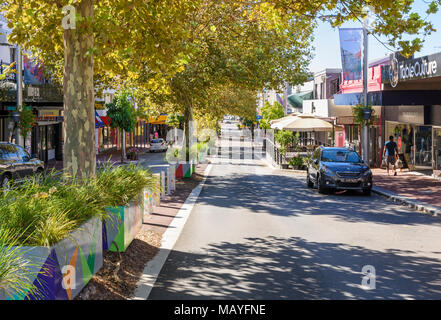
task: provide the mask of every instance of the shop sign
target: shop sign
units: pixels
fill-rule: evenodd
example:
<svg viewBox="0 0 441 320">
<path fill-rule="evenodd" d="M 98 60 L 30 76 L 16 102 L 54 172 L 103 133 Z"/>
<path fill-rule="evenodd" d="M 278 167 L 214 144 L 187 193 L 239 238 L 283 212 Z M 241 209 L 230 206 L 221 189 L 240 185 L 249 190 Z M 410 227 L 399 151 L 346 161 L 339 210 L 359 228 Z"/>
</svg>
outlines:
<svg viewBox="0 0 441 320">
<path fill-rule="evenodd" d="M 396 54 L 391 54 L 390 61 L 390 66 L 385 66 L 384 69 L 382 82 L 384 83 L 389 81 L 392 87 L 396 87 L 398 83 L 411 80 L 423 79 L 432 77 L 441 76 L 441 53 L 440 53 L 413 59 L 399 61 L 396 56 Z"/>
</svg>

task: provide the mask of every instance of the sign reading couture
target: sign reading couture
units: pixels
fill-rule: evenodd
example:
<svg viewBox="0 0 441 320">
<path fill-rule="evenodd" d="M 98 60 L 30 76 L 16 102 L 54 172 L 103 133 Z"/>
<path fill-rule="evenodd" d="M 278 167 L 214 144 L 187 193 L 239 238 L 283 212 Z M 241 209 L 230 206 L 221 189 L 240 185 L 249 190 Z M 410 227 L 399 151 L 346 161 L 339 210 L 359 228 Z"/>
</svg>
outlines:
<svg viewBox="0 0 441 320">
<path fill-rule="evenodd" d="M 390 66 L 385 66 L 382 79 L 382 83 L 389 82 L 395 88 L 399 82 L 420 79 L 429 78 L 437 76 L 441 76 L 441 68 L 438 67 L 441 62 L 441 53 L 440 53 L 413 59 L 398 61 L 395 54 L 391 54 Z"/>
</svg>

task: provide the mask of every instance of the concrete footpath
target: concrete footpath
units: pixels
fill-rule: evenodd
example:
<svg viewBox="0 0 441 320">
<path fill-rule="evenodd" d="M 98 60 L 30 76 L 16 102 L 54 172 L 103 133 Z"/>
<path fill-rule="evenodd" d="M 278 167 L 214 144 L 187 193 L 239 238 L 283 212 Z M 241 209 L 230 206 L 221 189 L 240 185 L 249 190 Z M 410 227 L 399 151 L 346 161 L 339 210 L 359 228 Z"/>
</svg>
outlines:
<svg viewBox="0 0 441 320">
<path fill-rule="evenodd" d="M 388 176 L 385 169 L 372 169 L 373 173 L 373 182 L 374 184 L 373 191 L 394 201 L 415 209 L 421 212 L 436 216 L 441 216 L 441 181 L 425 175 L 415 172 L 407 172 L 409 171 L 398 172 L 396 177 L 392 175 Z"/>
</svg>

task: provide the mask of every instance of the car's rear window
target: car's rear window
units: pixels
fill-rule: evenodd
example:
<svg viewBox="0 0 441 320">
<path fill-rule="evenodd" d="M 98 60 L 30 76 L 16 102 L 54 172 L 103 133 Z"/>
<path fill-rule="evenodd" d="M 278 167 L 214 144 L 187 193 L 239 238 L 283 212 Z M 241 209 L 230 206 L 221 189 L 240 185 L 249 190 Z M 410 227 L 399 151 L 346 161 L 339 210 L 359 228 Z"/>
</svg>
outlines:
<svg viewBox="0 0 441 320">
<path fill-rule="evenodd" d="M 153 138 L 152 143 L 162 143 L 163 141 L 163 139 L 154 139 Z"/>
</svg>

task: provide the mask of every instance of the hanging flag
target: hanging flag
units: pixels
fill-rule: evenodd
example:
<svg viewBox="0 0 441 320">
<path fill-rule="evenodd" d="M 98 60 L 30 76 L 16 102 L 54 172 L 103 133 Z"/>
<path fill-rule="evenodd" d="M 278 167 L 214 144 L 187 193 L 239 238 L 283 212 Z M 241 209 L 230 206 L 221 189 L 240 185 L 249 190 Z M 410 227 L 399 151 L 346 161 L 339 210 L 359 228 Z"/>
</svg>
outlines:
<svg viewBox="0 0 441 320">
<path fill-rule="evenodd" d="M 363 28 L 339 28 L 340 44 L 342 64 L 343 76 L 343 80 L 362 80 L 362 63 L 361 59 L 362 55 Z"/>
<path fill-rule="evenodd" d="M 36 58 L 30 58 L 25 54 L 23 54 L 23 58 L 24 74 L 23 80 L 25 84 L 38 85 L 43 84 L 45 83 L 45 79 L 43 73 L 43 65 L 42 61 Z"/>
<path fill-rule="evenodd" d="M 276 94 L 277 101 L 283 106 L 285 106 L 283 100 L 279 94 Z"/>
<path fill-rule="evenodd" d="M 101 128 L 105 127 L 105 124 L 101 118 L 98 114 L 96 110 L 95 111 L 95 128 L 98 129 L 96 128 Z"/>
</svg>

